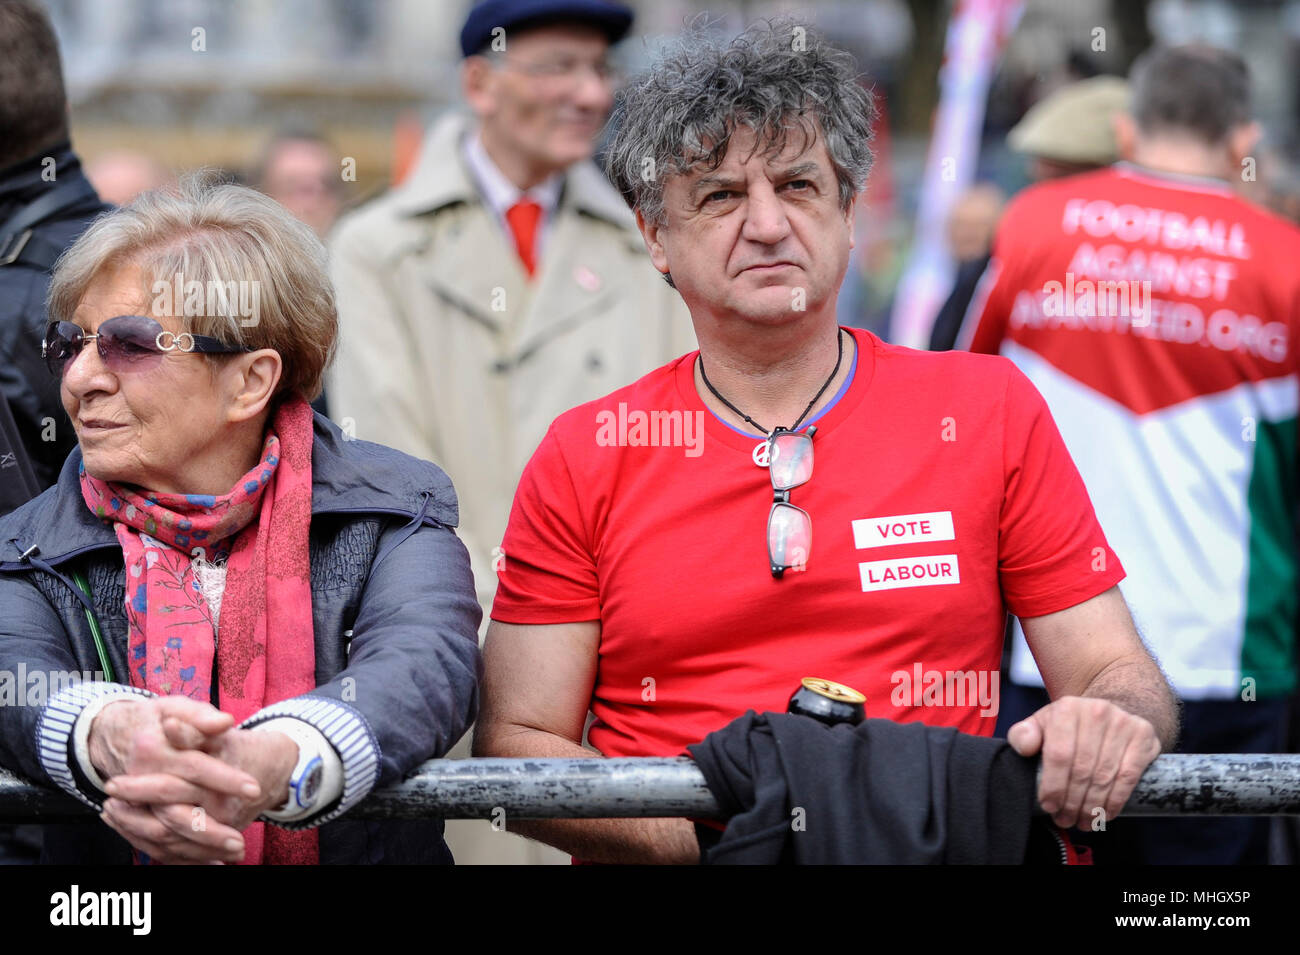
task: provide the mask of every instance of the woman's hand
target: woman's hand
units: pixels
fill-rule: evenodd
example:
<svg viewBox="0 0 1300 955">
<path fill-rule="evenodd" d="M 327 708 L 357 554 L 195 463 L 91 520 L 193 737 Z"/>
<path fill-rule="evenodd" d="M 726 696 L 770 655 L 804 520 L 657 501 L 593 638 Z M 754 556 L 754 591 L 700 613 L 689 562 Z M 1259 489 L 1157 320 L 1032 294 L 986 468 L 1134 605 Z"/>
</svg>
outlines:
<svg viewBox="0 0 1300 955">
<path fill-rule="evenodd" d="M 107 779 L 103 820 L 137 849 L 162 863 L 240 861 L 245 849 L 240 830 L 224 823 L 223 799 L 258 802 L 266 795 L 257 777 L 198 749 L 175 745 L 175 724 L 188 725 L 208 738 L 229 732 L 234 718 L 209 705 L 178 696 L 143 700 L 124 700 L 105 706 L 93 721 L 88 741 L 92 766 Z M 173 728 L 169 735 L 164 723 Z"/>
<path fill-rule="evenodd" d="M 264 812 L 278 808 L 288 800 L 290 777 L 298 759 L 298 744 L 283 733 L 267 730 L 246 730 L 235 728 L 227 731 L 211 741 L 207 751 L 223 761 L 248 773 L 259 781 L 262 795 L 256 798 L 224 797 L 225 822 L 242 830 Z"/>
<path fill-rule="evenodd" d="M 182 697 L 169 696 L 146 699 L 127 699 L 108 704 L 95 716 L 88 737 L 90 762 L 104 779 L 126 773 L 159 772 L 172 774 L 217 791 L 238 795 L 246 787 L 257 787 L 256 780 L 191 747 L 175 747 L 164 734 L 163 721 L 172 717 L 188 723 L 204 734 L 218 734 L 233 726 L 233 717 L 208 704 Z"/>
<path fill-rule="evenodd" d="M 195 801 L 214 813 L 220 821 L 242 831 L 264 812 L 282 806 L 289 797 L 288 783 L 298 757 L 298 745 L 285 734 L 268 730 L 246 730 L 233 727 L 216 733 L 205 732 L 195 723 L 179 718 L 170 717 L 164 720 L 164 731 L 170 743 L 177 748 L 199 750 L 251 775 L 259 784 L 259 792 L 255 797 L 244 793 L 233 795 L 190 785 L 180 788 L 171 785 L 165 792 L 180 792 L 183 797 L 196 796 Z M 148 783 L 130 776 L 117 779 L 119 795 L 137 797 L 149 795 L 140 787 Z"/>
<path fill-rule="evenodd" d="M 236 794 L 211 789 L 187 779 L 165 773 L 120 774 L 106 784 L 113 810 L 106 821 L 136 845 L 138 840 L 151 844 L 154 850 L 139 847 L 155 856 L 160 849 L 167 854 L 157 858 L 165 862 L 202 861 L 239 861 L 243 855 L 243 842 L 232 839 L 264 812 L 282 805 L 288 797 L 288 781 L 298 756 L 297 744 L 284 734 L 268 730 L 242 730 L 202 718 L 209 715 L 187 707 L 187 712 L 170 714 L 161 721 L 166 742 L 176 749 L 201 752 L 251 776 L 259 782 L 257 796 L 246 790 Z M 202 844 L 199 848 L 168 836 L 186 835 L 185 829 L 218 834 L 210 839 L 192 839 Z M 229 844 L 228 852 L 213 854 L 208 850 L 223 840 Z"/>
</svg>

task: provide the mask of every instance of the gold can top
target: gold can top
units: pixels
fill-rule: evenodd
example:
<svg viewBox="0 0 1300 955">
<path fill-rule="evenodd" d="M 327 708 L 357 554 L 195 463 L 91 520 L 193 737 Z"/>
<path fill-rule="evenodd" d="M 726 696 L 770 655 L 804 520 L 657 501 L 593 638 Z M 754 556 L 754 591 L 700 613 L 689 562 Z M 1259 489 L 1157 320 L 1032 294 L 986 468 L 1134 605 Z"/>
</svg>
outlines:
<svg viewBox="0 0 1300 955">
<path fill-rule="evenodd" d="M 820 678 L 806 677 L 801 680 L 802 686 L 824 697 L 841 702 L 860 704 L 865 704 L 865 696 L 860 692 L 842 684 Z"/>
</svg>

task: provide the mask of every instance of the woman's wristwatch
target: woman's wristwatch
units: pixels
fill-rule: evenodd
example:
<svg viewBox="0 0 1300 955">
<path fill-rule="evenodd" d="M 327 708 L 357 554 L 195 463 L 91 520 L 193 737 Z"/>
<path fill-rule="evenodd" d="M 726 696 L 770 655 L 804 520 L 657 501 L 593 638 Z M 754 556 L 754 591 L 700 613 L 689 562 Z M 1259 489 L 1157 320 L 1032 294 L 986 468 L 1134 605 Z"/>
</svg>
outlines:
<svg viewBox="0 0 1300 955">
<path fill-rule="evenodd" d="M 282 805 L 264 812 L 263 817 L 274 822 L 297 822 L 310 816 L 334 802 L 342 794 L 343 772 L 341 759 L 320 731 L 304 721 L 289 717 L 279 717 L 258 725 L 255 729 L 259 731 L 269 730 L 283 733 L 296 743 L 298 750 L 298 759 L 290 775 L 288 800 Z"/>
</svg>

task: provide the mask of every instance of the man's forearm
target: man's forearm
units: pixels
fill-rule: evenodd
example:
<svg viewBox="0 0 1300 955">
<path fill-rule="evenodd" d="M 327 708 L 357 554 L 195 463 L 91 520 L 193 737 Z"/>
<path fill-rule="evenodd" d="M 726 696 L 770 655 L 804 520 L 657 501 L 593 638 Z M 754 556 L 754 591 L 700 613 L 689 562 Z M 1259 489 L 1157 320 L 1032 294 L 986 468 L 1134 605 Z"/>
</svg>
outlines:
<svg viewBox="0 0 1300 955">
<path fill-rule="evenodd" d="M 1146 653 L 1113 662 L 1091 681 L 1082 696 L 1108 700 L 1132 714 L 1142 717 L 1152 724 L 1160 741 L 1162 752 L 1170 752 L 1177 741 L 1179 730 L 1179 703 L 1163 674 Z"/>
<path fill-rule="evenodd" d="M 680 818 L 511 820 L 507 814 L 506 829 L 550 845 L 588 862 L 619 864 L 695 864 L 700 860 L 693 822 Z M 541 731 L 520 728 L 516 730 L 498 730 L 484 747 L 475 739 L 474 756 L 554 758 L 598 758 L 599 754 L 563 737 Z"/>
</svg>

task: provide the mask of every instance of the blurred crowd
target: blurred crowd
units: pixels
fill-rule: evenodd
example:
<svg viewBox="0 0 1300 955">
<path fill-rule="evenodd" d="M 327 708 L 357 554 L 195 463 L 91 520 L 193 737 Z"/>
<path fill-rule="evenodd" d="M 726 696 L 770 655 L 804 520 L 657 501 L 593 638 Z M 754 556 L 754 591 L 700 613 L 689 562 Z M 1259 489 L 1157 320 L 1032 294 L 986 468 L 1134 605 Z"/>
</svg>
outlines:
<svg viewBox="0 0 1300 955">
<path fill-rule="evenodd" d="M 468 12 L 459 30 L 459 103 L 428 125 L 379 195 L 363 194 L 341 145 L 315 125 L 285 126 L 248 145 L 246 164 L 223 174 L 277 202 L 325 243 L 338 310 L 339 346 L 316 407 L 351 437 L 384 444 L 443 467 L 458 491 L 460 524 L 486 626 L 516 484 L 554 418 L 694 349 L 690 315 L 668 280 L 651 265 L 633 216 L 594 158 L 617 122 L 618 65 L 611 52 L 634 32 L 632 11 L 617 4 L 519 2 L 537 10 L 505 47 L 481 3 Z M 1288 372 L 1261 366 L 1264 345 L 1229 372 L 1173 371 L 1161 379 L 1125 362 L 1178 363 L 1145 337 L 1138 354 L 1090 352 L 1083 371 L 1077 325 L 1028 318 L 1026 292 L 1057 273 L 1061 208 L 1113 200 L 1125 210 L 1159 208 L 1212 230 L 1248 229 L 1291 256 L 1300 255 L 1300 162 L 1284 140 L 1257 123 L 1246 66 L 1236 53 L 1195 45 L 1153 48 L 1132 76 L 1102 73 L 1081 59 L 1056 82 L 1025 91 L 1013 118 L 991 109 L 985 132 L 996 142 L 997 165 L 982 161 L 945 214 L 951 290 L 930 325 L 929 349 L 973 349 L 1012 356 L 1048 400 L 1113 543 L 1132 513 L 1109 503 L 1127 485 L 1172 478 L 1144 467 L 1160 448 L 1138 426 L 1097 435 L 1104 412 L 1091 413 L 1061 377 L 1094 385 L 1106 415 L 1116 406 L 1144 413 L 1176 403 L 1171 393 L 1191 381 L 1192 399 L 1273 381 L 1257 424 L 1278 429 L 1276 456 L 1255 462 L 1272 489 L 1235 486 L 1217 447 L 1257 414 L 1252 404 L 1224 406 L 1211 437 L 1179 458 L 1178 479 L 1233 497 L 1216 513 L 1193 512 L 1224 532 L 1214 543 L 1193 542 L 1198 530 L 1137 528 L 1129 548 L 1137 565 L 1175 563 L 1169 553 L 1230 548 L 1276 565 L 1268 581 L 1206 574 L 1204 587 L 1271 587 L 1276 601 L 1254 593 L 1232 622 L 1179 619 L 1178 597 L 1136 606 L 1183 703 L 1187 752 L 1293 751 L 1296 745 L 1296 487 L 1294 343 L 1285 343 Z M 46 324 L 45 298 L 55 259 L 108 207 L 129 206 L 145 193 L 175 188 L 185 173 L 144 150 L 116 147 L 80 161 L 51 33 L 32 26 L 36 3 L 0 0 L 0 391 L 0 437 L 13 464 L 0 513 L 53 485 L 74 442 L 55 385 L 34 353 Z M 1265 820 L 1235 821 L 1211 832 L 1168 824 L 1159 836 L 1133 833 L 1113 857 L 1136 862 L 1295 862 L 1294 834 Z M 1252 336 L 1274 326 L 1300 332 L 1300 301 L 1241 256 L 1205 240 L 1154 293 L 1171 301 L 1197 295 L 1210 261 L 1232 259 L 1233 283 L 1211 305 L 1253 317 Z M 840 300 L 841 323 L 889 336 L 889 314 L 906 244 L 880 222 L 868 222 Z M 477 822 L 449 823 L 446 840 L 462 862 L 564 862 L 568 856 Z M 877 163 L 858 216 L 892 209 L 895 224 L 903 218 L 891 185 L 914 157 L 890 149 L 889 113 L 883 109 L 876 131 Z M 1168 105 L 1161 90 L 1188 65 L 1159 51 L 1192 48 L 1204 84 L 1188 113 Z M 1221 685 L 1196 684 L 1197 667 L 1217 657 L 1216 642 L 1231 644 L 1233 678 Z M 1236 520 L 1266 494 L 1280 532 L 1260 545 L 1260 521 Z M 1010 627 L 1005 680 L 1034 691 L 1032 659 L 1010 660 L 1017 636 Z M 1259 686 L 1261 703 L 1243 717 L 1239 682 L 1259 670 L 1283 675 Z M 33 852 L 37 834 L 27 826 L 7 834 L 10 857 Z M 1154 493 L 1134 496 L 1149 513 L 1192 514 Z M 1080 458 L 1105 455 L 1108 441 L 1136 449 L 1090 467 Z M 1127 255 L 1136 240 L 1112 237 L 1099 257 Z M 1181 628 L 1211 635 L 1166 641 L 1153 631 Z M 42 41 L 14 53 L 15 36 L 34 29 Z M 1265 657 L 1238 659 L 1267 630 Z M 1103 277 L 1149 279 L 1155 274 L 1135 266 Z M 1091 472 L 1129 467 L 1114 484 Z M 864 84 L 900 86 L 893 74 Z M 468 735 L 450 755 L 470 755 Z"/>
</svg>

